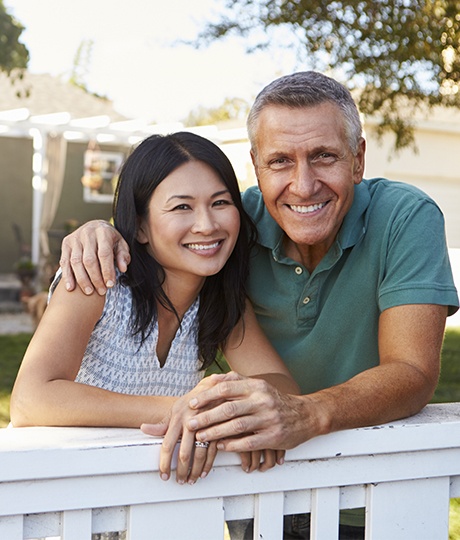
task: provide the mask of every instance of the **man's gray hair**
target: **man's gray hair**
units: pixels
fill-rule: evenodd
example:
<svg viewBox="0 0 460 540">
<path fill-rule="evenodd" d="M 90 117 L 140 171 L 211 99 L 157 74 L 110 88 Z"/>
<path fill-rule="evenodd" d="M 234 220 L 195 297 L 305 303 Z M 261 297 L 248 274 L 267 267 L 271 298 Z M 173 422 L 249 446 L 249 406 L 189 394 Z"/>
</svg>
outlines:
<svg viewBox="0 0 460 540">
<path fill-rule="evenodd" d="M 262 110 L 269 105 L 279 105 L 291 108 L 302 108 L 316 106 L 326 102 L 330 102 L 336 104 L 342 112 L 344 118 L 345 130 L 352 153 L 356 155 L 362 133 L 362 125 L 357 107 L 350 93 L 347 88 L 335 80 L 320 73 L 312 71 L 299 72 L 276 79 L 263 89 L 256 98 L 248 116 L 247 125 L 248 134 L 252 149 L 256 153 L 257 120 Z"/>
</svg>

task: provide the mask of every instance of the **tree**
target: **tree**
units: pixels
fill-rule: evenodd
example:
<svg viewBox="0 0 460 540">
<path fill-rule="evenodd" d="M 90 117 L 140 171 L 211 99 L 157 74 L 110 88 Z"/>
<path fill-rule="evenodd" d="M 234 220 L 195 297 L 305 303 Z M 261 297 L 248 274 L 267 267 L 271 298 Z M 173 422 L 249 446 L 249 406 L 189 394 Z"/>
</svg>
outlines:
<svg viewBox="0 0 460 540">
<path fill-rule="evenodd" d="M 201 126 L 213 124 L 230 120 L 241 119 L 246 117 L 249 111 L 249 105 L 245 100 L 238 98 L 226 98 L 223 103 L 223 104 L 215 108 L 208 108 L 200 106 L 196 109 L 191 111 L 188 116 L 184 121 L 184 124 L 188 126 Z"/>
<path fill-rule="evenodd" d="M 87 75 L 88 75 L 92 57 L 92 52 L 94 44 L 93 40 L 82 40 L 74 57 L 72 69 L 69 80 L 70 83 L 88 92 L 86 81 Z"/>
<path fill-rule="evenodd" d="M 20 36 L 24 29 L 22 25 L 11 16 L 7 12 L 2 0 L 0 0 L 0 71 L 4 71 L 13 82 L 18 79 L 22 78 L 23 71 L 27 66 L 29 59 L 29 53 L 25 45 L 19 41 Z"/>
<path fill-rule="evenodd" d="M 460 0 L 351 0 L 347 1 L 305 0 L 224 0 L 226 10 L 217 23 L 208 24 L 198 38 L 198 43 L 203 44 L 232 35 L 246 37 L 252 48 L 268 47 L 283 31 L 283 38 L 295 44 L 303 59 L 307 60 L 312 69 L 333 73 L 353 91 L 362 113 L 381 117 L 379 135 L 390 130 L 395 133 L 395 148 L 401 148 L 413 143 L 413 118 L 416 111 L 428 109 L 436 105 L 460 107 Z"/>
</svg>

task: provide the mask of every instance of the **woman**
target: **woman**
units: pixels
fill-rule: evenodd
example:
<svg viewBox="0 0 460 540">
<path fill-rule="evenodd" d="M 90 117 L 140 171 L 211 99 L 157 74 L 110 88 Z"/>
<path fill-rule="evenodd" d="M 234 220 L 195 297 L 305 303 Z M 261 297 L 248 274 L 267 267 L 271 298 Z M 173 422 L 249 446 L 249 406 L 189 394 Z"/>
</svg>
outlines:
<svg viewBox="0 0 460 540">
<path fill-rule="evenodd" d="M 264 378 L 285 392 L 297 393 L 297 386 L 259 328 L 245 294 L 249 252 L 255 234 L 253 226 L 242 207 L 236 177 L 228 159 L 218 147 L 202 137 L 186 132 L 165 136 L 151 136 L 138 146 L 123 164 L 115 196 L 114 223 L 129 245 L 133 259 L 126 274 L 118 276 L 116 285 L 103 297 L 96 295 L 87 296 L 78 290 L 68 293 L 61 282 L 55 284 L 51 301 L 27 350 L 12 393 L 11 416 L 14 426 L 40 425 L 138 427 L 143 423 L 156 423 L 172 412 L 185 421 L 195 413 L 187 405 L 196 393 L 214 384 L 219 375 L 203 379 L 204 373 L 220 349 L 233 370 L 247 376 Z M 184 427 L 176 472 L 176 481 L 192 483 L 209 472 L 216 453 L 216 445 L 196 442 L 193 434 Z M 273 451 L 267 451 L 260 466 L 260 454 L 242 455 L 242 465 L 245 470 L 267 469 L 282 458 Z M 161 473 L 163 479 L 170 478 L 169 464 Z"/>
</svg>

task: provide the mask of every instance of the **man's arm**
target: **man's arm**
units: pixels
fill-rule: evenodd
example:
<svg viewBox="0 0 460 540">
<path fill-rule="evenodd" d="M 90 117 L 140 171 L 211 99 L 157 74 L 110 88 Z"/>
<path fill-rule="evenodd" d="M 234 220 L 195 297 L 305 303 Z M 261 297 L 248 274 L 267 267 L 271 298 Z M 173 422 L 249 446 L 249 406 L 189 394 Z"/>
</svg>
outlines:
<svg viewBox="0 0 460 540">
<path fill-rule="evenodd" d="M 83 292 L 88 295 L 92 294 L 95 288 L 100 295 L 104 295 L 107 289 L 113 286 L 115 282 L 115 263 L 121 272 L 125 272 L 130 261 L 129 247 L 118 231 L 107 222 L 100 220 L 94 220 L 85 224 L 69 235 L 64 238 L 62 245 L 60 263 L 62 270 L 62 278 L 68 291 L 75 290 L 76 282 Z"/>
<path fill-rule="evenodd" d="M 246 451 L 264 448 L 292 448 L 313 437 L 334 431 L 384 423 L 415 414 L 428 403 L 437 385 L 440 366 L 440 354 L 444 332 L 447 310 L 446 306 L 430 305 L 405 305 L 388 309 L 381 314 L 379 324 L 379 339 L 380 365 L 360 373 L 345 383 L 307 395 L 299 396 L 287 395 L 279 392 L 269 385 L 262 386 L 249 379 L 223 382 L 195 397 L 190 406 L 198 409 L 216 400 L 226 399 L 225 403 L 197 415 L 190 420 L 189 428 L 197 431 L 197 440 L 220 440 L 218 447 L 230 451 Z"/>
</svg>

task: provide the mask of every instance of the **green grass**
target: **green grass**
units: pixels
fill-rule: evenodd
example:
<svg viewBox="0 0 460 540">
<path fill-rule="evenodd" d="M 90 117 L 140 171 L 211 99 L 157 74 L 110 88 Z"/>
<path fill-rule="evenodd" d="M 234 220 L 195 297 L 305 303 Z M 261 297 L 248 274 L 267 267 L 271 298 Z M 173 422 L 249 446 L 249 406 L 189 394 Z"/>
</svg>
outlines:
<svg viewBox="0 0 460 540">
<path fill-rule="evenodd" d="M 432 401 L 433 403 L 452 402 L 460 402 L 460 329 L 448 329 L 446 333 L 443 345 L 441 367 L 441 374 L 439 383 Z"/>
<path fill-rule="evenodd" d="M 455 499 L 451 499 L 450 505 L 449 520 L 449 540 L 460 540 L 460 498 Z"/>
<path fill-rule="evenodd" d="M 7 425 L 9 421 L 9 401 L 10 395 L 16 376 L 20 364 L 25 351 L 31 338 L 31 334 L 19 334 L 15 335 L 0 335 L 0 428 Z"/>
<path fill-rule="evenodd" d="M 0 335 L 0 427 L 5 427 L 9 421 L 9 399 L 12 387 L 23 355 L 31 338 L 31 334 L 20 334 L 16 335 Z M 453 402 L 460 402 L 460 329 L 448 329 L 446 333 L 442 353 L 441 375 L 438 387 L 433 398 L 432 403 Z M 450 506 L 450 517 L 449 540 L 460 540 L 460 499 L 452 499 Z"/>
</svg>

